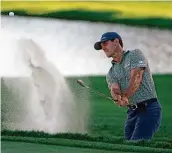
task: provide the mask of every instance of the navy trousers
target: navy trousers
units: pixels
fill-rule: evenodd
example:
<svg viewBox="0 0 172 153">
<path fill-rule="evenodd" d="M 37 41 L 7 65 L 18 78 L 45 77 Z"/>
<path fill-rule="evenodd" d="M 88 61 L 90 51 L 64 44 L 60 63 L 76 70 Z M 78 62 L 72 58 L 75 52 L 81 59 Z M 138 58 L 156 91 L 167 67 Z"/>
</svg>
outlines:
<svg viewBox="0 0 172 153">
<path fill-rule="evenodd" d="M 144 112 L 139 113 L 134 110 L 128 109 L 127 114 L 127 119 L 125 124 L 124 135 L 126 140 L 148 140 L 152 139 L 152 138 L 155 133 L 159 128 L 161 123 L 162 115 L 162 108 L 160 104 L 157 101 L 153 103 L 147 105 L 146 111 Z"/>
</svg>

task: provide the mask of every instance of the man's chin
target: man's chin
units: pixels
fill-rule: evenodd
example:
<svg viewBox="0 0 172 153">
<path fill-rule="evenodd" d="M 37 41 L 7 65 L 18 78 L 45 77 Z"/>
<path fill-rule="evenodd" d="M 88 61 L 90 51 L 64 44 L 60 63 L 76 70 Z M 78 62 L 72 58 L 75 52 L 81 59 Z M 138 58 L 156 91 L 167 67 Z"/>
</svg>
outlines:
<svg viewBox="0 0 172 153">
<path fill-rule="evenodd" d="M 109 58 L 113 57 L 110 55 L 109 55 L 105 55 Z"/>
</svg>

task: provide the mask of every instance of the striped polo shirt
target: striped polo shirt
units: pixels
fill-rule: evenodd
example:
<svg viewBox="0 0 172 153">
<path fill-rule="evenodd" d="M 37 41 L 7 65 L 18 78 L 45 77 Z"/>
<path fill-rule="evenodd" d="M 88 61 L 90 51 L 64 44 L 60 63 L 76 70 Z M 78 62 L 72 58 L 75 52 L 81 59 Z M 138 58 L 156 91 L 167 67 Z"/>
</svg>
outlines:
<svg viewBox="0 0 172 153">
<path fill-rule="evenodd" d="M 137 103 L 153 98 L 157 98 L 156 90 L 155 87 L 151 72 L 149 67 L 148 62 L 144 55 L 139 49 L 134 49 L 136 50 L 132 50 L 124 51 L 124 53 L 122 59 L 123 60 L 119 63 L 112 61 L 112 65 L 107 75 L 106 76 L 106 80 L 109 88 L 109 90 L 112 83 L 116 83 L 119 84 L 122 93 L 129 85 L 130 75 L 131 70 L 134 68 L 145 68 L 143 75 L 142 81 L 139 87 L 134 94 L 130 97 L 129 98 L 129 102 L 133 104 Z"/>
</svg>

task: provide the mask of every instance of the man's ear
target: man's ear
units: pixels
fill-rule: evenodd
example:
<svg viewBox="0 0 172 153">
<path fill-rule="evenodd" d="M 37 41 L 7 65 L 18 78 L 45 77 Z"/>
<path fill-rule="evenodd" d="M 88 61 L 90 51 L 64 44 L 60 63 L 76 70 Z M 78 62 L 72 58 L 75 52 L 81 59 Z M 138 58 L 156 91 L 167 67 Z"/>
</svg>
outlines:
<svg viewBox="0 0 172 153">
<path fill-rule="evenodd" d="M 114 40 L 115 45 L 119 44 L 119 41 L 117 38 L 115 39 Z"/>
</svg>

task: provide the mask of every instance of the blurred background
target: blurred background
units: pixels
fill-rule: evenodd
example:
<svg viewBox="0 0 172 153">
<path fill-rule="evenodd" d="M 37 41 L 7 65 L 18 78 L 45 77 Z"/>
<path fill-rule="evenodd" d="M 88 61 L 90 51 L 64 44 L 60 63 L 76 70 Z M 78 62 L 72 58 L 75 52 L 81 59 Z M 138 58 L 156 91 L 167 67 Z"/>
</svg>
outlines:
<svg viewBox="0 0 172 153">
<path fill-rule="evenodd" d="M 95 51 L 93 47 L 95 42 L 99 40 L 102 34 L 109 31 L 114 31 L 120 34 L 123 40 L 125 50 L 130 50 L 138 48 L 143 51 L 149 62 L 150 67 L 156 87 L 159 100 L 163 107 L 163 118 L 160 132 L 156 134 L 155 141 L 151 145 L 155 147 L 161 142 L 160 150 L 165 146 L 171 151 L 172 134 L 171 130 L 172 126 L 170 122 L 172 116 L 170 112 L 172 108 L 171 102 L 172 78 L 172 2 L 136 1 L 111 1 L 107 2 L 99 1 L 1 1 L 1 26 L 0 37 L 1 41 L 0 60 L 1 92 L 1 120 L 2 134 L 5 140 L 14 138 L 6 137 L 11 135 L 26 136 L 22 131 L 41 131 L 52 134 L 59 133 L 77 133 L 102 136 L 103 137 L 109 137 L 109 141 L 116 143 L 125 143 L 121 140 L 123 135 L 123 127 L 126 115 L 126 109 L 119 108 L 107 100 L 94 94 L 80 86 L 76 83 L 77 79 L 81 79 L 89 86 L 98 91 L 110 96 L 106 83 L 105 76 L 111 65 L 111 59 L 107 59 L 102 51 Z M 38 137 L 37 133 L 30 133 L 34 137 Z M 19 130 L 20 134 L 13 132 Z M 74 139 L 78 137 L 75 134 Z M 4 143 L 5 146 L 10 144 Z"/>
</svg>

